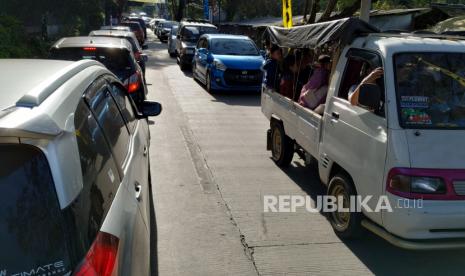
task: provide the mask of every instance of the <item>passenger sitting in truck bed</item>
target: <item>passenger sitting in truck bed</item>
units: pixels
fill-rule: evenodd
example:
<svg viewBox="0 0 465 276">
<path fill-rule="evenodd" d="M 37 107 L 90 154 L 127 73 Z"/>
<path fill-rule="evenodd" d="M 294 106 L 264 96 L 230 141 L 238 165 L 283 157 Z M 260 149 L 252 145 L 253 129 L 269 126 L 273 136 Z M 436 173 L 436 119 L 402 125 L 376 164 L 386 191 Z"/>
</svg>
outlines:
<svg viewBox="0 0 465 276">
<path fill-rule="evenodd" d="M 265 62 L 262 68 L 263 71 L 265 71 L 264 78 L 264 83 L 266 87 L 278 91 L 279 87 L 280 76 L 281 72 L 279 63 L 282 61 L 282 50 L 277 46 L 275 45 L 270 48 L 269 58 Z"/>
<path fill-rule="evenodd" d="M 331 61 L 329 56 L 325 55 L 320 55 L 317 62 L 315 66 L 314 72 L 307 83 L 302 89 L 301 94 L 299 98 L 299 104 L 310 109 L 314 110 L 319 109 L 317 113 L 321 113 L 322 108 L 317 108 L 321 105 L 324 105 L 328 89 L 328 85 L 331 65 Z"/>
<path fill-rule="evenodd" d="M 373 69 L 363 70 L 362 68 L 362 72 L 369 72 L 367 73 L 362 73 L 361 76 L 363 78 L 361 82 L 357 85 L 352 85 L 352 86 L 349 91 L 349 95 L 348 98 L 349 102 L 353 105 L 358 105 L 359 103 L 358 98 L 359 100 L 360 86 L 364 84 L 377 84 L 377 80 L 384 76 L 384 72 L 383 68 L 379 67 L 372 70 Z"/>
<path fill-rule="evenodd" d="M 298 83 L 297 77 L 299 70 L 299 66 L 296 59 L 295 55 L 289 53 L 284 60 L 284 68 L 283 73 L 280 84 L 280 88 L 279 92 L 284 96 L 293 100 L 296 89 L 297 81 Z"/>
</svg>

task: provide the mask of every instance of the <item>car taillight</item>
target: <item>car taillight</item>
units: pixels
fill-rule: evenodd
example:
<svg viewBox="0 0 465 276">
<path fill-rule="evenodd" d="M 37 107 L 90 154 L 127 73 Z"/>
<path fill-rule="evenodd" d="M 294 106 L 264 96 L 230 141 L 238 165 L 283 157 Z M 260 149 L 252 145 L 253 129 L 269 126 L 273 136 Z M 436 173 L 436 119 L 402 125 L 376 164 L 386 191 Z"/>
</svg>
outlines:
<svg viewBox="0 0 465 276">
<path fill-rule="evenodd" d="M 139 89 L 141 80 L 141 73 L 138 71 L 136 71 L 136 73 L 130 76 L 124 83 L 128 92 L 129 93 L 133 93 L 137 91 Z"/>
<path fill-rule="evenodd" d="M 387 192 L 404 198 L 413 199 L 438 200 L 465 200 L 464 196 L 457 195 L 454 190 L 452 183 L 456 177 L 463 177 L 464 171 L 437 169 L 425 169 L 403 168 L 394 168 L 389 171 L 386 186 Z"/>
<path fill-rule="evenodd" d="M 86 256 L 73 275 L 78 276 L 109 276 L 114 275 L 117 270 L 117 260 L 119 239 L 113 235 L 103 232 L 99 232 L 96 238 Z"/>
</svg>

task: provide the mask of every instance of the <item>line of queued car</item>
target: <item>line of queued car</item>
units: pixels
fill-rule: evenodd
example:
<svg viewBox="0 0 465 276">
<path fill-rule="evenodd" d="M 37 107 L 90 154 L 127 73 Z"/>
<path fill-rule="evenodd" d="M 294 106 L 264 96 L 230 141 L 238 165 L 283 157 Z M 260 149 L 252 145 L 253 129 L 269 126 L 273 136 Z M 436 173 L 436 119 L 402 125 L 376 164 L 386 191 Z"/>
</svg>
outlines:
<svg viewBox="0 0 465 276">
<path fill-rule="evenodd" d="M 162 43 L 167 41 L 167 49 L 170 56 L 176 58 L 181 70 L 192 69 L 193 77 L 205 86 L 207 91 L 211 93 L 218 91 L 260 91 L 263 76 L 261 68 L 264 61 L 264 52 L 259 50 L 254 41 L 247 36 L 220 34 L 217 27 L 204 21 L 184 20 L 179 23 L 163 20 L 159 20 L 157 25 L 154 25 L 154 32 Z"/>
<path fill-rule="evenodd" d="M 5 59 L 0 61 L 0 80 L 6 93 L 0 93 L 0 195 L 0 243 L 5 250 L 0 250 L 0 275 L 151 275 L 150 238 L 153 209 L 152 204 L 149 154 L 150 138 L 148 118 L 160 114 L 162 104 L 145 100 L 147 92 L 144 75 L 146 58 L 141 49 L 146 37 L 138 22 L 130 17 L 118 26 L 106 26 L 92 32 L 86 37 L 67 37 L 59 40 L 51 47 L 49 60 Z"/>
</svg>

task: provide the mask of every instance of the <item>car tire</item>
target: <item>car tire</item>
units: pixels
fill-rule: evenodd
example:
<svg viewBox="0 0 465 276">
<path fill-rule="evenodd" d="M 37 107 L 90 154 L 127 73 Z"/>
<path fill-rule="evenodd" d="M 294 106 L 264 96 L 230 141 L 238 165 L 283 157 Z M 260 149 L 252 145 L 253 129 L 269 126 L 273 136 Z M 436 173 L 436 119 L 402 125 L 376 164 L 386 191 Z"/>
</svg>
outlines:
<svg viewBox="0 0 465 276">
<path fill-rule="evenodd" d="M 205 78 L 205 83 L 207 92 L 211 94 L 215 93 L 214 89 L 212 89 L 212 84 L 211 75 L 210 71 L 207 71 Z"/>
<path fill-rule="evenodd" d="M 338 212 L 337 210 L 326 214 L 333 229 L 337 236 L 343 239 L 355 239 L 360 238 L 363 233 L 363 229 L 361 222 L 363 218 L 363 214 L 360 212 Z M 340 173 L 332 177 L 328 186 L 327 195 L 336 197 L 341 196 L 344 198 L 344 207 L 349 208 L 350 206 L 350 197 L 357 195 L 353 182 L 349 176 L 345 173 Z"/>
<path fill-rule="evenodd" d="M 285 167 L 289 166 L 292 161 L 294 153 L 294 143 L 291 138 L 286 135 L 283 126 L 280 122 L 272 122 L 271 127 L 271 146 L 272 158 L 275 163 L 280 167 Z"/>
</svg>

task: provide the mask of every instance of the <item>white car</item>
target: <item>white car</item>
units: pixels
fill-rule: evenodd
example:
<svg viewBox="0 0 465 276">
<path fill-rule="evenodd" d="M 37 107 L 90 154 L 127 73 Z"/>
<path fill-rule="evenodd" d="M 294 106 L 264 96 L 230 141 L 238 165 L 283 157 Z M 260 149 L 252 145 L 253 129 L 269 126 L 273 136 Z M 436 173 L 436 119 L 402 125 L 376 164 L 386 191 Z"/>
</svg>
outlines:
<svg viewBox="0 0 465 276">
<path fill-rule="evenodd" d="M 150 142 L 147 116 L 158 115 L 161 111 L 161 104 L 146 101 L 140 112 L 136 109 L 121 82 L 99 62 L 86 60 L 76 62 L 47 60 L 7 60 L 0 60 L 0 81 L 3 85 L 0 97 L 0 223 L 0 271 L 2 275 L 123 275 L 150 275 L 150 241 L 151 209 L 150 174 L 148 154 Z"/>
<path fill-rule="evenodd" d="M 344 20 L 305 26 L 290 30 L 271 27 L 267 31 L 272 43 L 292 48 L 321 47 L 327 42 L 340 41 L 333 56 L 333 62 L 323 116 L 268 88 L 263 90 L 261 104 L 263 112 L 270 121 L 270 129 L 268 133 L 268 146 L 276 163 L 281 166 L 289 165 L 296 151 L 308 161 L 317 161 L 321 180 L 327 187 L 328 196 L 342 196 L 345 208 L 351 196 L 372 197 L 364 211 L 331 211 L 327 216 L 335 231 L 342 239 L 361 235 L 362 226 L 397 246 L 410 249 L 428 249 L 465 247 L 465 149 L 463 145 L 465 138 L 465 41 L 460 38 L 454 39 L 434 35 L 377 33 L 375 29 L 355 19 Z M 357 105 L 349 102 L 348 95 L 368 73 L 378 67 L 385 68 L 381 78 L 375 83 L 361 85 Z M 382 198 L 388 200 L 390 208 L 376 209 Z M 311 33 L 322 35 L 312 41 L 306 36 Z"/>
</svg>

